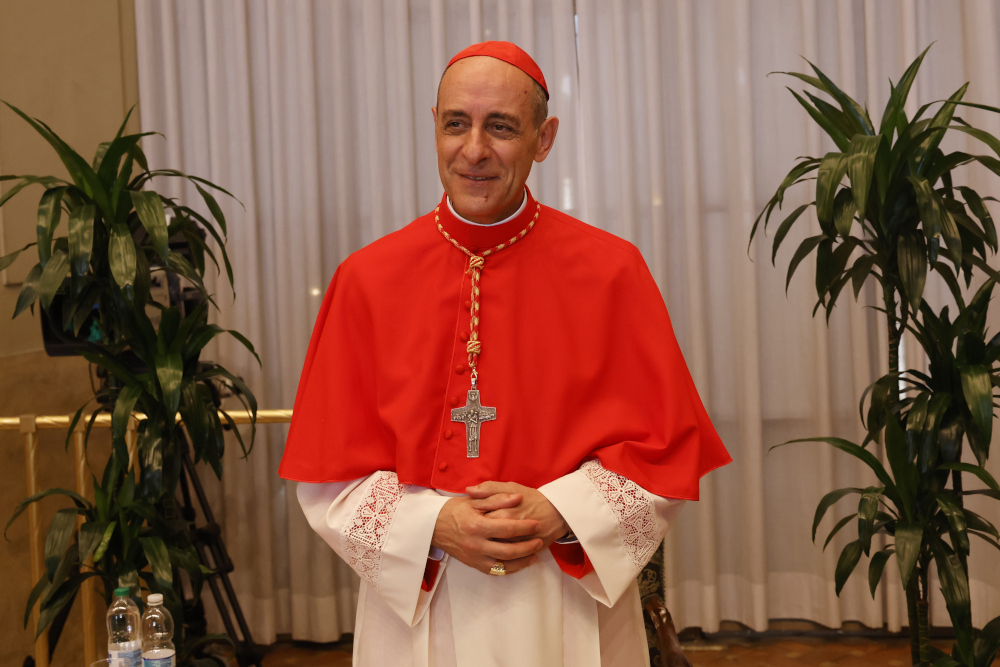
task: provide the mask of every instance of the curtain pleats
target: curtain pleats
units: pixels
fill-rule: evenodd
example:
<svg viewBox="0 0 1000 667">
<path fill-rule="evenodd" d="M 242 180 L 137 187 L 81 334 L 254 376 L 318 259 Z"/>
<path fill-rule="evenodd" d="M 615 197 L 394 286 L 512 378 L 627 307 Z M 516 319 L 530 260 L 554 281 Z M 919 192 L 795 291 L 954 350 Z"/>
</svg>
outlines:
<svg viewBox="0 0 1000 667">
<path fill-rule="evenodd" d="M 224 275 L 210 282 L 220 307 L 219 324 L 246 333 L 261 354 L 262 368 L 240 347 L 220 338 L 206 353 L 243 375 L 265 407 L 291 407 L 312 326 L 329 278 L 345 256 L 433 208 L 440 195 L 430 110 L 448 57 L 476 40 L 507 38 L 533 54 L 549 81 L 550 113 L 561 118 L 555 151 L 530 174 L 529 185 L 540 201 L 628 239 L 640 248 L 663 294 L 692 375 L 736 463 L 705 478 L 700 502 L 687 507 L 666 541 L 665 595 L 677 625 L 715 631 L 727 620 L 764 631 L 770 619 L 801 618 L 838 628 L 846 620 L 897 631 L 906 621 L 904 595 L 891 568 L 874 600 L 868 590 L 865 559 L 838 598 L 832 576 L 849 528 L 824 550 L 808 536 L 818 498 L 835 487 L 873 483 L 864 467 L 822 445 L 792 445 L 767 452 L 774 444 L 817 434 L 863 439 L 857 403 L 864 388 L 886 368 L 885 322 L 874 286 L 841 298 L 830 320 L 810 315 L 815 302 L 811 267 L 804 263 L 785 292 L 785 274 L 794 246 L 819 228 L 814 213 L 787 237 L 772 266 L 770 239 L 747 246 L 751 223 L 796 158 L 835 149 L 783 87 L 797 81 L 769 72 L 804 71 L 813 61 L 879 117 L 893 81 L 928 43 L 936 41 L 913 88 L 908 114 L 971 81 L 968 99 L 1000 106 L 1000 11 L 988 0 L 414 0 L 149 0 L 136 4 L 142 129 L 164 133 L 145 142 L 151 165 L 178 168 L 216 181 L 241 199 L 218 198 L 229 222 L 236 301 Z M 308 529 L 294 498 L 294 486 L 275 477 L 286 428 L 260 427 L 253 455 L 242 461 L 236 441 L 230 443 L 223 482 L 208 484 L 236 567 L 233 580 L 258 642 L 269 643 L 280 632 L 311 641 L 331 641 L 352 630 L 358 578 Z M 974 618 L 979 624 L 1000 613 L 1000 556 L 978 543 L 970 561 Z M 168 179 L 157 190 L 200 205 L 199 193 L 182 179 Z M 983 194 L 1000 194 L 993 177 L 978 169 L 961 173 Z M 963 108 L 962 117 L 1000 134 L 1000 116 Z M 845 500 L 822 522 L 817 539 L 853 510 Z M 948 302 L 948 289 L 929 279 L 925 296 L 938 307 Z M 786 195 L 785 212 L 812 199 L 808 185 Z M 925 364 L 915 341 L 907 337 L 904 356 L 910 368 Z M 938 593 L 932 601 L 932 622 L 945 625 L 948 614 Z M 964 135 L 945 150 L 985 151 Z M 995 521 L 996 508 L 976 498 L 968 504 Z"/>
</svg>

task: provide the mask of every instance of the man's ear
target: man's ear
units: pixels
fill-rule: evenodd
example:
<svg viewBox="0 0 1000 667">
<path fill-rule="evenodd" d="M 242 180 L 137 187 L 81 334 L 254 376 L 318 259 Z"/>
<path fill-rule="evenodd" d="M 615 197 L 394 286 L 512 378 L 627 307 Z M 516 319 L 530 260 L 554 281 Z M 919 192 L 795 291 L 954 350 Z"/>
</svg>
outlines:
<svg viewBox="0 0 1000 667">
<path fill-rule="evenodd" d="M 551 150 L 559 127 L 559 119 L 556 117 L 548 117 L 542 124 L 539 129 L 539 143 L 538 148 L 534 157 L 535 162 L 542 162 L 547 156 Z"/>
<path fill-rule="evenodd" d="M 437 110 L 436 106 L 435 106 L 431 108 L 431 109 L 435 127 L 436 127 L 437 123 Z"/>
</svg>

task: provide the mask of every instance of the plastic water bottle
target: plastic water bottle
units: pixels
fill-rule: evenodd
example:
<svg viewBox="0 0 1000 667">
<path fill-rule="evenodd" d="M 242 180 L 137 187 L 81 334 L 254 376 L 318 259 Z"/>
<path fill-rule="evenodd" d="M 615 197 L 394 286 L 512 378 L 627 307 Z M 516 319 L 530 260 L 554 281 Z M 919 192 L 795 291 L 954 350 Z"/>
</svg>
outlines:
<svg viewBox="0 0 1000 667">
<path fill-rule="evenodd" d="M 173 629 L 173 621 L 169 612 L 163 605 L 163 594 L 150 594 L 147 599 L 147 608 L 142 617 L 142 659 L 143 667 L 175 667 L 176 661 L 176 651 L 172 641 Z"/>
<path fill-rule="evenodd" d="M 130 591 L 129 587 L 121 587 L 114 590 L 115 599 L 108 610 L 106 618 L 108 634 L 109 667 L 142 667 L 140 628 L 140 616 L 138 608 L 129 596 Z"/>
</svg>

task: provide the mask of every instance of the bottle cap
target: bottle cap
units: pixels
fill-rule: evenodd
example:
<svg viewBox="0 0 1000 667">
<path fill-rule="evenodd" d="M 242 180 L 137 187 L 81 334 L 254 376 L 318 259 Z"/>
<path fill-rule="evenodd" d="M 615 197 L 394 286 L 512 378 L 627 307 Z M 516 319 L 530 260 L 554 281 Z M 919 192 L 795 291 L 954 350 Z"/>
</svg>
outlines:
<svg viewBox="0 0 1000 667">
<path fill-rule="evenodd" d="M 148 596 L 147 601 L 147 605 L 155 605 L 162 604 L 163 600 L 163 595 L 154 593 Z"/>
<path fill-rule="evenodd" d="M 130 587 L 119 587 L 114 590 L 114 596 L 117 597 L 129 596 L 130 592 Z"/>
</svg>

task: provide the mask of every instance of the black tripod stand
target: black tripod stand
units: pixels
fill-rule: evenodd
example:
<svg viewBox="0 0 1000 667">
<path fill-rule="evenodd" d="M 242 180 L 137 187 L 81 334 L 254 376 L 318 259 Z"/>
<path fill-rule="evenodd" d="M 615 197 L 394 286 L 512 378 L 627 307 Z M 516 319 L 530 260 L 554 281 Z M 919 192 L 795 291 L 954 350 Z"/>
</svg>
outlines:
<svg viewBox="0 0 1000 667">
<path fill-rule="evenodd" d="M 182 440 L 182 467 L 180 483 L 182 505 L 180 509 L 183 518 L 192 524 L 191 539 L 196 549 L 201 564 L 213 571 L 206 578 L 227 633 L 235 644 L 237 661 L 240 667 L 262 667 L 263 652 L 253 641 L 249 628 L 229 576 L 234 567 L 222 538 L 220 526 L 216 522 L 190 453 L 190 445 L 185 432 L 179 430 Z M 192 487 L 203 517 L 206 523 L 200 527 L 195 525 L 196 512 L 191 493 Z M 233 616 L 239 628 L 238 637 Z"/>
</svg>

